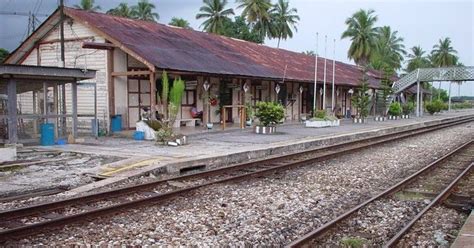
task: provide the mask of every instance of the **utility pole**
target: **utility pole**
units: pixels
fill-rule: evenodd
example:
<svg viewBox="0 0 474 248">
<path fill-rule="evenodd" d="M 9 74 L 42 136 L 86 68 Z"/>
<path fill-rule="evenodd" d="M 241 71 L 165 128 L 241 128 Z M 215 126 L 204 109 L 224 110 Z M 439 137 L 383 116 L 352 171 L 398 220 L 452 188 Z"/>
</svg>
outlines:
<svg viewBox="0 0 474 248">
<path fill-rule="evenodd" d="M 62 67 L 65 67 L 65 63 L 64 44 L 64 0 L 60 0 L 60 37 L 61 55 Z"/>
<path fill-rule="evenodd" d="M 316 44 L 315 61 L 315 72 L 314 79 L 313 96 L 313 105 L 312 110 L 314 116 L 314 112 L 316 109 L 317 91 L 317 82 L 318 64 L 318 45 L 319 35 L 317 31 L 316 36 Z M 301 99 L 300 100 L 301 102 Z"/>
</svg>

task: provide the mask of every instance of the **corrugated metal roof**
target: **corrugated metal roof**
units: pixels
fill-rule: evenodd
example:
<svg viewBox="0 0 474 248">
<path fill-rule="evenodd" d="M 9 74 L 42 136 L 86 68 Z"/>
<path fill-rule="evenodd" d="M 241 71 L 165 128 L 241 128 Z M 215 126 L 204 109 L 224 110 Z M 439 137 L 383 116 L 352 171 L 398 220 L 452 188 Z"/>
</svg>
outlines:
<svg viewBox="0 0 474 248">
<path fill-rule="evenodd" d="M 132 51 L 150 63 L 161 69 L 239 76 L 258 77 L 279 80 L 283 77 L 285 65 L 287 66 L 286 81 L 294 81 L 309 82 L 314 81 L 314 57 L 291 51 L 273 48 L 267 46 L 208 33 L 173 27 L 156 23 L 119 17 L 98 13 L 66 8 L 65 13 L 70 16 L 94 27 Z M 355 86 L 359 85 L 362 74 L 360 67 L 336 61 L 336 84 Z M 379 87 L 379 79 L 376 71 L 369 71 L 369 84 L 373 87 Z M 324 58 L 318 58 L 318 81 L 322 83 L 323 79 Z M 332 60 L 327 59 L 327 81 L 329 84 L 332 80 Z"/>
</svg>

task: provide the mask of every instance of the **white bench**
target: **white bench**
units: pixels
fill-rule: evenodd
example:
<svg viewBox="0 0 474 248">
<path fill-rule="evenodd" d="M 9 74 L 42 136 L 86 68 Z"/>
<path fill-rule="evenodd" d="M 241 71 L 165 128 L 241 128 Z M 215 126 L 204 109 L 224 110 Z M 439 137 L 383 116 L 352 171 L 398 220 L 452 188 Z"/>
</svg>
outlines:
<svg viewBox="0 0 474 248">
<path fill-rule="evenodd" d="M 196 121 L 200 121 L 201 120 L 196 118 L 193 118 L 189 119 L 177 119 L 174 124 L 174 127 L 180 127 L 183 122 L 186 125 L 184 126 L 189 126 L 193 127 L 196 126 Z"/>
</svg>

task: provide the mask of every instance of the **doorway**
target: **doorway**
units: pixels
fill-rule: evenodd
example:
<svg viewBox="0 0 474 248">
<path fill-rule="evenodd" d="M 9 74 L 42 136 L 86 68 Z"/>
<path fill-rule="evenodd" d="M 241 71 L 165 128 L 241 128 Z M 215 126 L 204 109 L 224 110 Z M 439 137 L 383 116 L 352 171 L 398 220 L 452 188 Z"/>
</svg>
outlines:
<svg viewBox="0 0 474 248">
<path fill-rule="evenodd" d="M 147 108 L 150 109 L 151 103 L 150 81 L 147 79 L 143 79 L 129 78 L 127 83 L 128 103 L 128 125 L 131 129 L 136 127 L 136 122 L 140 120 L 143 112 L 144 114 L 143 108 Z"/>
<path fill-rule="evenodd" d="M 233 101 L 233 88 L 229 87 L 230 81 L 221 81 L 219 87 L 219 98 L 220 102 L 219 106 L 221 111 L 223 106 L 230 105 L 232 105 Z M 232 114 L 234 109 L 230 108 L 226 108 L 225 111 L 226 111 L 225 116 L 226 114 L 226 122 L 229 123 L 233 122 Z M 221 119 L 223 118 L 221 115 Z"/>
</svg>

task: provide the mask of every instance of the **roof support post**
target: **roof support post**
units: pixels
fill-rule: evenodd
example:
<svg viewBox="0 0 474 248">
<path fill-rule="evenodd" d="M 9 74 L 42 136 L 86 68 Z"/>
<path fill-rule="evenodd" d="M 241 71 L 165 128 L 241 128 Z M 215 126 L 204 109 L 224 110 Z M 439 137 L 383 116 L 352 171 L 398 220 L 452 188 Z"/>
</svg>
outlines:
<svg viewBox="0 0 474 248">
<path fill-rule="evenodd" d="M 8 98 L 8 133 L 9 143 L 11 144 L 15 144 L 18 142 L 17 129 L 17 125 L 18 121 L 17 116 L 17 83 L 14 79 L 10 78 L 8 82 L 7 90 Z"/>
<path fill-rule="evenodd" d="M 420 117 L 421 106 L 420 105 L 420 82 L 418 78 L 417 83 L 417 98 L 416 117 Z"/>
<path fill-rule="evenodd" d="M 450 81 L 449 84 L 449 93 L 448 91 L 449 96 L 448 107 L 448 112 L 452 111 L 451 110 L 451 91 L 452 81 Z"/>
<path fill-rule="evenodd" d="M 156 106 L 156 102 L 157 98 L 156 95 L 157 93 L 156 88 L 155 73 L 154 71 L 150 71 L 150 98 L 151 96 L 150 107 L 151 117 L 152 119 L 155 118 Z"/>
<path fill-rule="evenodd" d="M 72 103 L 72 134 L 74 138 L 77 138 L 77 126 L 78 122 L 77 109 L 77 81 L 75 80 L 71 83 Z"/>
<path fill-rule="evenodd" d="M 44 117 L 45 116 L 48 115 L 47 100 L 47 95 L 48 91 L 47 84 L 46 82 L 43 82 L 43 93 L 42 91 L 43 97 L 43 109 L 42 113 Z M 48 119 L 46 118 L 43 119 L 44 123 L 48 123 Z"/>
</svg>

